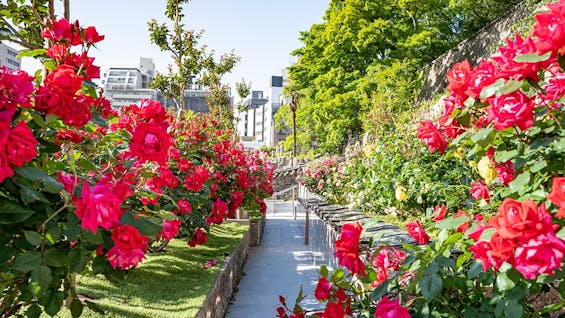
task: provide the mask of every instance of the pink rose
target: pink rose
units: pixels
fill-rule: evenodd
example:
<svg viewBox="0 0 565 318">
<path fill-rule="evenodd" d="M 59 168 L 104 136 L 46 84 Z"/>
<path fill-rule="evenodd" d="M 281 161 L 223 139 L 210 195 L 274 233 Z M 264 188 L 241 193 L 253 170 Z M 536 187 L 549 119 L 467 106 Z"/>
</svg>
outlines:
<svg viewBox="0 0 565 318">
<path fill-rule="evenodd" d="M 547 274 L 551 275 L 554 273 L 554 269 L 561 268 L 561 264 L 565 253 L 565 243 L 560 239 L 556 237 L 552 232 L 548 234 L 543 234 L 531 239 L 527 243 L 516 248 L 512 265 L 528 279 L 534 279 L 541 274 Z"/>
<path fill-rule="evenodd" d="M 389 298 L 385 296 L 376 304 L 375 318 L 410 318 L 410 314 L 406 308 L 401 306 L 398 302 L 398 300 L 393 301 L 389 299 Z"/>
<path fill-rule="evenodd" d="M 98 184 L 91 188 L 85 180 L 82 191 L 82 198 L 74 200 L 77 207 L 75 212 L 81 221 L 84 228 L 96 233 L 98 226 L 109 230 L 116 222 L 118 222 L 123 212 L 120 206 L 123 200 L 120 200 L 114 193 L 112 185 L 108 184 Z"/>
</svg>

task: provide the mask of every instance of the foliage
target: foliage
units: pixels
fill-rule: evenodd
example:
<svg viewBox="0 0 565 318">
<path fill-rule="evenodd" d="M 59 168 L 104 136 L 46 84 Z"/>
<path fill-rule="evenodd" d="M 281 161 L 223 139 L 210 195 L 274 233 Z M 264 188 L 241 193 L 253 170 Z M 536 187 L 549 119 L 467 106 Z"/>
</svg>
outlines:
<svg viewBox="0 0 565 318">
<path fill-rule="evenodd" d="M 364 113 L 374 105 L 381 114 L 397 112 L 401 104 L 403 109 L 409 108 L 413 101 L 416 80 L 422 67 L 449 49 L 490 20 L 500 15 L 518 1 L 450 1 L 446 0 L 430 1 L 390 1 L 370 2 L 358 0 L 331 1 L 322 23 L 313 25 L 310 30 L 301 34 L 302 47 L 292 52 L 299 60 L 289 68 L 289 77 L 303 94 L 297 116 L 300 135 L 316 136 L 322 152 L 339 152 L 349 137 L 361 133 Z M 397 91 L 408 98 L 390 105 L 386 102 L 393 97 L 389 88 L 374 79 L 388 78 L 387 83 L 398 81 Z M 387 70 L 392 65 L 396 71 Z"/>
<path fill-rule="evenodd" d="M 272 167 L 259 153 L 244 150 L 242 145 L 236 143 L 234 133 L 214 117 L 189 115 L 173 117 L 156 101 L 142 101 L 140 105 L 124 106 L 117 113 L 104 98 L 98 98 L 92 80 L 99 77 L 99 69 L 88 55 L 90 48 L 104 38 L 94 27 L 81 27 L 78 22 L 71 23 L 65 19 L 50 21 L 40 34 L 49 42 L 49 48 L 23 53 L 41 57 L 45 68 L 45 78 L 37 72 L 35 78 L 22 71 L 0 70 L 0 150 L 0 296 L 0 313 L 5 317 L 25 309 L 27 316 L 36 317 L 43 312 L 54 316 L 64 304 L 74 316 L 80 316 L 83 308 L 76 291 L 75 276 L 85 271 L 103 275 L 112 280 L 119 279 L 143 260 L 150 245 L 156 241 L 169 241 L 179 233 L 186 237 L 190 246 L 206 243 L 210 224 L 220 224 L 239 207 L 250 209 L 252 213 L 264 213 L 266 206 L 263 199 L 272 194 Z M 96 304 L 86 301 L 88 308 L 95 308 Z"/>
<path fill-rule="evenodd" d="M 563 62 L 565 37 L 555 35 L 554 30 L 563 28 L 565 1 L 548 5 L 550 11 L 538 14 L 532 35 L 507 40 L 497 54 L 473 67 L 466 61 L 456 64 L 447 76 L 450 95 L 442 100 L 443 111 L 435 121 L 425 120 L 418 127 L 418 136 L 438 158 L 461 160 L 458 166 L 446 161 L 444 174 L 465 164 L 473 171 L 467 175 L 474 180 L 466 184 L 471 198 L 464 200 L 448 193 L 445 204 L 451 202 L 452 208 L 444 206 L 430 207 L 426 215 L 406 226 L 408 233 L 422 245 L 404 245 L 399 249 L 378 245 L 378 238 L 368 246 L 359 246 L 362 230 L 361 225 L 343 224 L 340 240 L 336 241 L 336 256 L 341 266 L 331 274 L 322 266 L 315 297 L 325 303 L 324 313 L 313 313 L 319 317 L 337 316 L 382 317 L 386 316 L 413 317 L 543 317 L 558 314 L 564 306 L 563 263 L 565 244 L 562 227 L 565 214 L 565 159 L 563 148 L 565 115 L 563 100 L 565 89 Z M 304 314 L 298 305 L 292 310 L 279 310 L 279 317 Z M 436 229 L 440 231 L 435 241 L 429 241 L 426 230 Z M 396 191 L 397 200 L 407 199 L 409 195 L 404 191 Z M 404 147 L 395 152 L 405 152 Z"/>
<path fill-rule="evenodd" d="M 149 33 L 151 42 L 158 46 L 161 51 L 167 51 L 171 52 L 174 65 L 168 65 L 168 74 L 157 73 L 150 86 L 162 92 L 165 97 L 173 99 L 178 109 L 185 109 L 184 92 L 192 82 L 192 76 L 198 74 L 203 67 L 203 62 L 205 58 L 205 47 L 199 47 L 198 43 L 203 33 L 192 30 L 186 30 L 182 21 L 185 16 L 182 11 L 182 5 L 190 0 L 167 0 L 166 14 L 167 18 L 173 22 L 171 30 L 165 23 L 160 24 L 154 19 L 148 22 Z"/>
<path fill-rule="evenodd" d="M 208 243 L 191 249 L 186 249 L 186 242 L 178 239 L 173 239 L 164 252 L 148 255 L 148 259 L 141 264 L 135 270 L 128 273 L 124 281 L 118 283 L 109 281 L 98 275 L 82 275 L 77 278 L 77 291 L 82 295 L 95 300 L 101 309 L 105 311 L 107 316 L 118 317 L 145 317 L 150 316 L 161 317 L 168 316 L 173 312 L 177 315 L 185 317 L 195 317 L 214 283 L 224 258 L 237 246 L 243 234 L 249 227 L 245 224 L 233 222 L 211 227 Z M 85 309 L 82 317 L 99 317 L 100 314 L 90 309 Z M 71 317 L 70 312 L 62 310 L 61 317 Z M 217 265 L 211 266 L 205 265 L 212 261 L 217 261 Z"/>
</svg>

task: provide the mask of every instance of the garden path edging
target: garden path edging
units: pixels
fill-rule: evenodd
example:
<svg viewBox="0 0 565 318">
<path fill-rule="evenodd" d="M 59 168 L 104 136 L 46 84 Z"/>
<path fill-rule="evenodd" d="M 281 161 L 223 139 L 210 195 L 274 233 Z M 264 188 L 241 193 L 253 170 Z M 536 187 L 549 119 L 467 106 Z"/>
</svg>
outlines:
<svg viewBox="0 0 565 318">
<path fill-rule="evenodd" d="M 259 222 L 252 222 L 248 220 L 231 220 L 228 222 L 244 222 L 249 224 L 249 230 L 245 232 L 238 245 L 224 260 L 214 282 L 214 283 L 203 304 L 195 318 L 223 318 L 231 299 L 234 290 L 238 283 L 239 276 L 241 273 L 251 247 L 259 245 L 266 220 L 264 216 Z"/>
</svg>

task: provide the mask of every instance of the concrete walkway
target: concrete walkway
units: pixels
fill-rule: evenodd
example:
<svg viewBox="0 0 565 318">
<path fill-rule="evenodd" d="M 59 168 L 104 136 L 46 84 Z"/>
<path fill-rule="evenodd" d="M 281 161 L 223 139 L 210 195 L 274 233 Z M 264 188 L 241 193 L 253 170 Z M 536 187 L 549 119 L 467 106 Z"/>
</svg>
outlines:
<svg viewBox="0 0 565 318">
<path fill-rule="evenodd" d="M 277 201 L 268 201 L 267 220 L 261 244 L 251 250 L 243 270 L 244 274 L 238 286 L 238 290 L 235 294 L 233 303 L 227 309 L 226 318 L 267 318 L 276 316 L 276 309 L 279 305 L 279 294 L 287 298 L 287 304 L 291 309 L 301 286 L 306 297 L 301 303 L 304 309 L 318 310 L 322 308 L 321 304 L 314 298 L 314 292 L 319 276 L 319 266 L 323 264 L 330 267 L 334 261 L 331 249 L 332 243 L 328 241 L 325 226 L 317 216 L 310 215 L 310 245 L 304 245 L 305 223 L 305 213 L 301 206 L 296 202 L 297 219 L 293 218 L 291 202 Z"/>
</svg>

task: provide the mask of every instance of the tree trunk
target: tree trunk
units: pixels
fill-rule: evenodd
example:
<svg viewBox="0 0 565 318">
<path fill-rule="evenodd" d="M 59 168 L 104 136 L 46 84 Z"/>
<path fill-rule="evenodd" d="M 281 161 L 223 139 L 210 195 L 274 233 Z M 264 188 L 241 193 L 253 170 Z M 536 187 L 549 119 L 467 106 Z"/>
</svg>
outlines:
<svg viewBox="0 0 565 318">
<path fill-rule="evenodd" d="M 294 108 L 292 111 L 292 116 L 293 134 L 293 158 L 297 157 L 296 156 L 296 111 Z"/>
<path fill-rule="evenodd" d="M 70 21 L 70 0 L 63 0 L 64 6 L 64 17 L 68 20 Z"/>
</svg>

